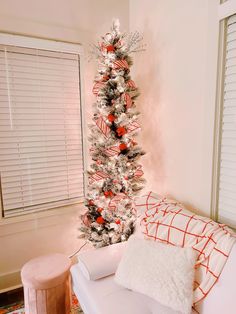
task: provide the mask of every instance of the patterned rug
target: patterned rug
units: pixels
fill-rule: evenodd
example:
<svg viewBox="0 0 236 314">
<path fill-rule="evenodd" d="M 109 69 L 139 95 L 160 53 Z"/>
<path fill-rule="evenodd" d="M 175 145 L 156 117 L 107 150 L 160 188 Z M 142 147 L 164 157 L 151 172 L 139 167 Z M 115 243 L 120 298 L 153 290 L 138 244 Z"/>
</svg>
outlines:
<svg viewBox="0 0 236 314">
<path fill-rule="evenodd" d="M 18 303 L 17 303 L 10 306 L 4 307 L 0 307 L 0 314 L 19 314 L 19 313 L 23 314 L 25 313 L 24 309 L 24 305 L 23 301 Z M 73 293 L 72 296 L 72 303 L 71 310 L 70 314 L 82 314 L 83 312 L 80 307 L 79 304 L 79 303 L 75 295 Z"/>
</svg>

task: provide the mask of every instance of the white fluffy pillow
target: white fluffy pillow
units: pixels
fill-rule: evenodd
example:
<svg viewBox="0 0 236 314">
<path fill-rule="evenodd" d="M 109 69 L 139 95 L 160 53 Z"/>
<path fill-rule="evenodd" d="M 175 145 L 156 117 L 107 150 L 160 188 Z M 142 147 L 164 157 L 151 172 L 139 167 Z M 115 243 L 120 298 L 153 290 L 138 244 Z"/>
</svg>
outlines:
<svg viewBox="0 0 236 314">
<path fill-rule="evenodd" d="M 182 313 L 187 314 L 191 313 L 193 294 L 194 266 L 196 259 L 196 254 L 192 248 L 182 248 L 155 242 L 149 240 L 139 239 L 132 237 L 128 240 L 128 245 L 116 272 L 115 281 L 119 284 L 129 289 L 142 293 L 151 297 L 160 303 Z"/>
</svg>

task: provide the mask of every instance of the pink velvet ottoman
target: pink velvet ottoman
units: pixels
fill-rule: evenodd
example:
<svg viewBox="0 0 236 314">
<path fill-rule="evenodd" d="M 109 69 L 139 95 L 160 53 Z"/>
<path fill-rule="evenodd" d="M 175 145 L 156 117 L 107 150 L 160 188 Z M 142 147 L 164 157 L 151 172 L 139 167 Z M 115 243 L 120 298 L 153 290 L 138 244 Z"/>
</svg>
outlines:
<svg viewBox="0 0 236 314">
<path fill-rule="evenodd" d="M 70 314 L 70 281 L 69 270 L 71 266 L 71 262 L 69 258 L 62 254 L 51 254 L 49 255 L 41 256 L 31 260 L 24 265 L 21 271 L 21 275 L 24 291 L 25 313 L 28 314 Z"/>
</svg>

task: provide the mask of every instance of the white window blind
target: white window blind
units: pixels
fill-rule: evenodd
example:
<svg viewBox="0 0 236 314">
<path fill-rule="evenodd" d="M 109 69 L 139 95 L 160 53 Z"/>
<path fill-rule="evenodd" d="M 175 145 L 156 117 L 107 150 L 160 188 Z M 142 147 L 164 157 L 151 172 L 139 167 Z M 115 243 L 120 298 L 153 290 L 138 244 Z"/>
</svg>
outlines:
<svg viewBox="0 0 236 314">
<path fill-rule="evenodd" d="M 0 45 L 0 163 L 2 208 L 4 217 L 9 217 L 21 214 L 72 204 L 82 200 L 83 194 L 83 161 L 82 138 L 80 98 L 80 80 L 79 55 L 74 53 L 65 53 L 56 51 Z"/>
<path fill-rule="evenodd" d="M 224 95 L 223 106 L 222 129 L 220 164 L 219 193 L 218 212 L 218 219 L 219 221 L 230 225 L 236 229 L 236 14 L 228 18 L 226 36 L 226 50 L 225 73 Z"/>
</svg>

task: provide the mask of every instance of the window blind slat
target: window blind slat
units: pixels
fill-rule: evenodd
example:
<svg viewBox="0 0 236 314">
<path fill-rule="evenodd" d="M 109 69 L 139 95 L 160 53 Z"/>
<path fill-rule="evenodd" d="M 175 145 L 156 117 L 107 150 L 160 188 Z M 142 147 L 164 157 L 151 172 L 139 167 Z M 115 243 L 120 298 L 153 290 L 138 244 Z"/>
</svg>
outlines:
<svg viewBox="0 0 236 314">
<path fill-rule="evenodd" d="M 227 33 L 227 34 L 231 34 L 232 32 L 236 32 L 236 24 L 233 22 L 228 22 Z M 228 35 L 227 38 L 228 40 Z"/>
<path fill-rule="evenodd" d="M 69 141 L 67 136 L 53 135 L 55 136 L 51 136 L 47 139 L 48 145 L 51 141 L 52 146 L 54 142 L 56 142 L 67 143 L 67 141 L 73 145 L 77 142 L 78 143 L 76 136 Z M 28 146 L 31 146 L 31 142 L 33 145 L 33 143 L 45 141 L 45 137 L 44 136 L 40 136 L 36 137 L 32 136 L 22 137 L 22 139 L 19 135 L 18 139 L 18 143 L 21 144 L 28 144 Z M 15 138 L 11 137 L 9 138 L 0 138 L 0 142 L 1 144 L 5 144 L 9 143 L 9 144 L 13 143 L 17 143 Z M 26 126 L 30 126 L 33 124 L 29 124 Z M 60 126 L 60 124 L 56 125 L 59 126 Z M 74 125 L 78 126 L 75 124 L 74 124 Z"/>
<path fill-rule="evenodd" d="M 48 103 L 50 107 L 51 106 L 54 104 L 60 104 L 69 106 L 70 105 L 76 105 L 76 99 L 72 97 L 67 97 L 66 100 L 61 97 L 51 96 L 53 97 L 42 95 L 39 103 L 39 97 L 37 96 L 34 97 L 25 95 L 19 96 L 12 95 L 11 100 L 11 106 L 17 103 L 21 104 L 24 103 L 26 104 L 31 103 L 38 103 L 47 105 Z M 8 96 L 6 95 L 0 95 L 0 102 L 8 103 Z"/>
<path fill-rule="evenodd" d="M 229 115 L 235 115 L 236 113 L 236 106 L 234 107 L 225 107 L 224 110 L 224 116 Z"/>
<path fill-rule="evenodd" d="M 225 89 L 224 87 L 225 92 L 231 91 L 235 91 L 236 89 L 236 82 L 232 82 L 230 83 L 226 83 L 225 85 Z"/>
<path fill-rule="evenodd" d="M 229 225 L 233 228 L 236 228 L 236 224 L 234 220 L 234 214 L 227 211 L 228 210 L 222 210 L 224 209 L 220 208 L 220 213 L 221 213 L 223 214 L 219 214 L 218 218 L 220 222 L 224 223 L 225 224 Z"/>
<path fill-rule="evenodd" d="M 78 60 L 78 55 L 65 52 L 63 52 L 48 50 L 33 48 L 24 47 L 16 46 L 9 46 L 1 45 L 0 43 L 0 51 L 5 51 L 5 50 L 7 46 L 7 52 L 8 50 L 10 56 L 17 57 L 25 58 L 28 60 L 31 58 L 35 58 L 35 56 L 40 57 L 44 57 L 46 61 L 47 59 L 48 57 L 51 61 L 50 62 L 60 63 L 61 62 L 67 62 L 63 60 Z"/>
<path fill-rule="evenodd" d="M 222 205 L 224 204 L 225 205 L 225 210 L 230 211 L 230 212 L 235 213 L 235 200 L 231 198 L 227 197 L 226 197 L 223 195 L 221 195 L 219 199 L 219 206 L 222 208 L 224 208 Z"/>
<path fill-rule="evenodd" d="M 46 187 L 35 189 L 31 189 L 17 192 L 7 193 L 5 195 L 5 204 L 11 204 L 16 203 L 16 199 L 21 199 L 25 201 L 33 201 L 40 200 L 40 198 L 44 198 L 49 197 L 58 196 L 64 193 L 68 195 L 71 193 L 82 190 L 78 183 L 77 185 L 69 184 L 68 183 L 69 192 L 66 191 L 68 190 L 63 187 L 65 187 L 66 181 L 63 184 L 55 186 L 50 186 L 48 185 L 46 189 Z"/>
<path fill-rule="evenodd" d="M 43 88 L 57 88 L 62 86 L 65 88 L 70 89 L 74 89 L 78 88 L 77 83 L 76 81 L 72 82 L 61 81 L 60 79 L 56 80 L 48 80 L 42 79 L 40 82 L 40 87 Z M 35 80 L 33 80 L 18 78 L 15 77 L 11 79 L 9 76 L 9 80 L 8 80 L 11 87 L 13 86 L 18 89 L 23 86 L 24 87 L 28 87 L 29 89 L 33 87 L 36 88 L 38 88 L 38 82 Z M 7 81 L 5 77 L 3 76 L 1 76 L 1 87 L 3 88 L 7 88 Z M 78 90 L 77 92 L 79 93 L 80 91 Z"/>
<path fill-rule="evenodd" d="M 9 131 L 2 131 L 0 135 L 0 141 L 1 143 L 1 138 L 8 138 L 8 137 L 12 138 L 13 136 L 18 137 L 20 136 L 26 138 L 28 141 L 32 138 L 45 137 L 47 133 L 49 137 L 53 137 L 62 138 L 64 139 L 70 137 L 76 140 L 76 139 L 80 140 L 79 139 L 81 136 L 81 130 L 79 129 L 75 129 L 71 131 L 64 128 L 59 129 L 59 128 L 55 130 L 46 130 L 48 131 L 42 130 L 35 130 L 31 132 L 30 136 L 28 135 L 30 131 L 26 130 L 19 130 L 13 131 L 15 130 Z"/>
<path fill-rule="evenodd" d="M 54 167 L 69 167 L 67 168 L 72 167 L 76 165 L 81 165 L 81 160 L 80 162 L 76 159 L 71 159 L 70 162 L 66 162 L 66 160 L 54 160 L 52 161 L 48 160 L 44 162 L 36 161 L 38 162 L 33 162 L 29 160 L 28 164 L 27 162 L 21 164 L 11 165 L 6 166 L 2 168 L 2 174 L 4 175 L 6 172 L 10 174 L 14 174 L 18 172 L 16 171 L 26 171 L 31 172 L 34 170 L 40 171 L 41 170 L 45 168 Z"/>
<path fill-rule="evenodd" d="M 235 37 L 233 40 L 229 41 L 227 41 L 227 51 L 229 51 L 235 49 L 236 49 L 236 42 Z M 235 24 L 234 27 L 235 29 Z M 234 31 L 235 33 L 235 30 Z"/>
<path fill-rule="evenodd" d="M 83 155 L 82 154 L 81 150 L 75 148 L 72 150 L 65 150 L 65 147 L 62 147 L 64 150 L 58 151 L 60 150 L 56 150 L 49 152 L 50 151 L 45 151 L 31 152 L 29 155 L 29 152 L 20 152 L 19 154 L 19 150 L 14 153 L 12 151 L 10 155 L 9 153 L 9 158 L 6 160 L 6 154 L 4 153 L 0 154 L 0 161 L 7 161 L 12 160 L 14 161 L 19 160 L 25 159 L 30 157 L 31 158 L 37 158 L 42 157 L 46 158 L 51 157 L 57 157 L 61 156 L 62 157 L 71 156 L 78 157 L 78 158 Z"/>
<path fill-rule="evenodd" d="M 53 177 L 53 176 L 49 178 L 48 176 L 47 176 L 43 178 L 35 179 L 35 178 L 28 180 L 22 180 L 20 177 L 18 181 L 14 181 L 9 183 L 5 183 L 4 185 L 3 192 L 6 193 L 10 193 L 17 192 L 21 191 L 22 186 L 25 190 L 33 189 L 37 189 L 37 187 L 44 187 L 46 183 L 47 184 L 54 186 L 54 184 L 59 185 L 63 182 L 63 185 L 66 180 L 69 184 L 81 183 L 83 181 L 83 177 L 82 175 L 70 176 L 70 178 L 68 178 L 67 173 L 66 175 L 62 175 Z"/>
<path fill-rule="evenodd" d="M 67 95 L 78 95 L 77 87 L 65 87 L 62 83 L 61 86 L 48 86 L 44 85 L 39 87 L 41 89 L 37 91 L 39 88 L 34 85 L 23 84 L 19 85 L 13 84 L 10 83 L 9 85 L 12 91 L 11 95 L 17 95 L 15 96 L 21 95 L 25 95 L 27 92 L 27 96 L 32 94 L 37 96 L 38 98 L 38 93 L 40 93 L 44 90 L 44 97 L 46 93 L 50 96 L 54 95 L 58 98 L 58 95 L 62 95 L 65 99 Z M 8 88 L 7 83 L 0 85 L 0 95 L 3 96 L 7 94 Z"/>
<path fill-rule="evenodd" d="M 232 146 L 227 146 L 225 145 L 221 147 L 221 152 L 223 153 L 236 154 L 236 147 Z"/>
<path fill-rule="evenodd" d="M 228 76 L 235 75 L 236 73 L 236 65 L 232 65 L 227 67 L 226 68 L 225 75 Z"/>
<path fill-rule="evenodd" d="M 35 205 L 31 206 L 24 206 L 20 208 L 15 208 L 12 210 L 6 210 L 7 214 L 7 217 L 12 217 L 18 215 L 22 215 L 27 214 L 32 212 L 34 213 L 48 209 L 48 205 L 50 204 L 50 208 L 52 209 L 57 207 L 71 205 L 71 204 L 73 200 L 73 204 L 76 203 L 83 201 L 81 197 L 75 197 L 68 200 L 67 199 L 63 200 L 56 201 L 56 200 L 49 203 L 47 202 L 40 204 L 36 206 Z"/>
<path fill-rule="evenodd" d="M 234 169 L 232 169 L 224 167 L 221 166 L 221 174 L 224 175 L 231 177 L 236 177 L 236 170 Z"/>
<path fill-rule="evenodd" d="M 16 181 L 17 177 L 20 181 L 26 180 L 30 181 L 34 179 L 37 179 L 47 177 L 51 177 L 59 175 L 68 175 L 68 177 L 76 174 L 80 175 L 82 173 L 83 169 L 80 165 L 70 165 L 67 169 L 64 167 L 57 166 L 51 165 L 50 170 L 46 171 L 45 168 L 42 168 L 30 169 L 26 175 L 24 169 L 23 171 L 19 170 L 8 172 L 10 171 L 4 172 L 2 174 L 2 181 L 3 183 L 8 182 L 12 182 Z"/>
<path fill-rule="evenodd" d="M 9 156 L 16 154 L 19 154 L 18 144 L 14 144 L 14 146 L 9 148 L 4 147 L 2 149 L 0 144 L 0 156 L 2 156 L 8 154 L 9 154 Z M 21 155 L 24 156 L 24 154 L 31 153 L 41 153 L 41 147 L 34 146 L 36 147 L 21 147 Z M 55 145 L 51 147 L 49 146 L 44 148 L 46 149 L 48 153 L 53 152 L 55 152 L 60 153 L 64 148 L 65 150 L 65 144 L 63 145 Z M 75 146 L 76 145 L 66 145 L 66 148 L 68 152 L 78 151 L 82 153 L 82 147 L 81 143 L 79 143 Z"/>
<path fill-rule="evenodd" d="M 72 204 L 83 198 L 83 159 L 80 102 L 79 59 L 78 55 L 28 48 L 0 45 L 0 162 L 2 197 L 4 216 L 8 217 L 33 211 L 43 210 L 66 204 Z"/>
<path fill-rule="evenodd" d="M 229 130 L 230 132 L 230 130 L 234 131 L 235 129 L 235 123 L 233 122 L 225 122 L 223 123 L 222 123 L 224 131 L 225 130 Z"/>
<path fill-rule="evenodd" d="M 76 197 L 82 196 L 82 191 L 82 189 L 80 194 L 79 192 L 68 194 L 63 191 L 61 191 L 65 193 L 64 194 L 60 193 L 51 193 L 53 194 L 49 197 L 46 196 L 40 197 L 34 200 L 16 199 L 15 203 L 7 204 L 3 207 L 7 210 L 11 210 L 17 208 L 19 208 L 19 203 L 22 203 L 22 207 L 27 206 L 36 206 L 46 202 L 49 203 L 56 201 L 62 201 L 66 199 L 74 198 L 76 194 Z"/>
<path fill-rule="evenodd" d="M 34 56 L 34 57 L 29 60 L 28 58 L 22 58 L 16 57 L 8 51 L 8 65 L 14 67 L 21 67 L 25 69 L 29 68 L 34 69 L 40 69 L 51 70 L 60 71 L 60 69 L 65 69 L 65 71 L 70 71 L 74 73 L 76 75 L 78 75 L 78 71 L 76 71 L 77 64 L 77 60 L 69 60 L 65 62 L 66 61 L 61 59 L 61 63 L 54 62 L 53 63 L 51 58 Z M 0 67 L 5 67 L 5 56 L 4 54 L 0 54 Z M 15 54 L 18 56 L 20 55 Z"/>
<path fill-rule="evenodd" d="M 56 165 L 59 163 L 63 163 L 67 164 L 67 162 L 77 163 L 81 164 L 81 155 L 77 156 L 78 155 L 64 155 L 62 156 L 56 156 L 36 157 L 31 157 L 19 158 L 7 160 L 6 159 L 0 161 L 3 168 L 8 169 L 13 166 L 13 167 L 17 167 L 21 168 L 22 167 L 28 168 L 31 163 L 38 165 L 46 166 L 44 165 L 52 163 Z"/>
<path fill-rule="evenodd" d="M 231 189 L 230 186 L 234 185 L 232 186 L 236 187 L 236 182 L 233 176 L 229 176 L 222 174 L 220 176 L 220 184 L 222 181 L 223 186 L 222 184 L 222 187 L 225 185 L 229 187 L 229 189 Z"/>
<path fill-rule="evenodd" d="M 236 74 L 232 74 L 232 75 L 225 76 L 225 83 L 236 82 Z"/>
</svg>

